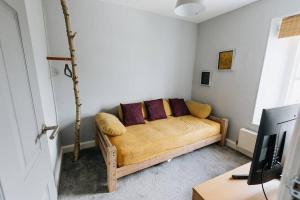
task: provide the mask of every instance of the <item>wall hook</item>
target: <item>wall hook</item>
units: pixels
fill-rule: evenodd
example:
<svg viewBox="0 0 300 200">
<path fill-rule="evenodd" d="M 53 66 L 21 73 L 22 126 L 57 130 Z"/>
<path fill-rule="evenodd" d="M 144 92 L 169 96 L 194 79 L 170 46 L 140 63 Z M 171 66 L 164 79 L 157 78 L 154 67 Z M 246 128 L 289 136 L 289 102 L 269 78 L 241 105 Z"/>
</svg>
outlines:
<svg viewBox="0 0 300 200">
<path fill-rule="evenodd" d="M 70 78 L 74 77 L 73 76 L 72 72 L 67 63 L 66 65 L 65 63 L 64 74 Z"/>
</svg>

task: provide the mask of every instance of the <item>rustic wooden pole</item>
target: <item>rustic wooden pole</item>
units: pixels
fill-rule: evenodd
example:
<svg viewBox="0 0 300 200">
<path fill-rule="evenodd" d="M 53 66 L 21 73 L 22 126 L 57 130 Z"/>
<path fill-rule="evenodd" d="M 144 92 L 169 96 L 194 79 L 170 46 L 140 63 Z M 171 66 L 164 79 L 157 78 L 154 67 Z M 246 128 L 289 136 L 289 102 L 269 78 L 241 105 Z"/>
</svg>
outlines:
<svg viewBox="0 0 300 200">
<path fill-rule="evenodd" d="M 74 91 L 76 110 L 75 129 L 75 133 L 74 154 L 74 159 L 76 162 L 79 158 L 80 148 L 80 126 L 81 122 L 80 113 L 80 109 L 81 105 L 80 100 L 78 81 L 77 69 L 76 58 L 75 50 L 73 41 L 76 34 L 72 32 L 71 27 L 70 18 L 67 5 L 66 0 L 61 0 L 61 4 L 64 16 L 68 41 L 71 60 L 72 70 L 73 90 Z"/>
</svg>

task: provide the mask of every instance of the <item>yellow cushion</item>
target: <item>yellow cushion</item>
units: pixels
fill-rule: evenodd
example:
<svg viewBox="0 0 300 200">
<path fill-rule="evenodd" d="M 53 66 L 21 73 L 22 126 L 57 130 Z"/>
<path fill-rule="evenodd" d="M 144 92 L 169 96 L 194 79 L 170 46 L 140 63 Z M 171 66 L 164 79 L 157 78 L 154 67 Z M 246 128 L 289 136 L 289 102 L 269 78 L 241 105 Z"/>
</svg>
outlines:
<svg viewBox="0 0 300 200">
<path fill-rule="evenodd" d="M 146 104 L 142 103 L 142 111 L 144 119 L 147 119 L 148 117 L 145 105 Z M 119 104 L 118 109 L 118 115 L 120 120 L 123 121 L 123 114 L 121 106 Z"/>
<path fill-rule="evenodd" d="M 120 121 L 117 117 L 111 114 L 105 113 L 98 113 L 96 116 L 96 121 L 99 128 L 104 134 L 111 136 L 119 136 L 125 133 L 126 133 L 126 128 Z"/>
<path fill-rule="evenodd" d="M 186 104 L 188 108 L 189 109 L 191 114 L 196 117 L 203 119 L 207 118 L 210 114 L 212 110 L 211 106 L 208 104 L 203 104 L 193 101 L 187 101 Z"/>
<path fill-rule="evenodd" d="M 124 135 L 109 138 L 112 144 L 116 146 L 117 150 L 117 163 L 119 167 L 137 163 L 153 158 L 163 153 L 174 149 L 180 147 L 197 142 L 204 139 L 220 134 L 220 124 L 207 119 L 202 119 L 188 115 L 189 116 L 175 117 L 169 117 L 165 119 L 153 121 L 140 125 L 136 125 L 127 127 L 127 131 Z"/>
<path fill-rule="evenodd" d="M 172 114 L 171 108 L 169 104 L 169 101 L 165 99 L 164 98 L 163 103 L 164 108 L 166 115 L 167 116 L 171 116 Z"/>
</svg>

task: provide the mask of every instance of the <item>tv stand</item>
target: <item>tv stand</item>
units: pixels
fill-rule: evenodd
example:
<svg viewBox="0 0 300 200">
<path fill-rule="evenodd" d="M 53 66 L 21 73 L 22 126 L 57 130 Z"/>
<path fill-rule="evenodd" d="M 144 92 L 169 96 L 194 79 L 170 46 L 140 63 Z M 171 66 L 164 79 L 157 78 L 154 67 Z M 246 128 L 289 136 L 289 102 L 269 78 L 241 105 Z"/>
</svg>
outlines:
<svg viewBox="0 0 300 200">
<path fill-rule="evenodd" d="M 193 200 L 216 200 L 214 199 L 229 200 L 243 199 L 252 200 L 265 200 L 265 198 L 262 190 L 261 185 L 248 185 L 247 180 L 243 179 L 237 180 L 232 178 L 232 175 L 237 175 L 238 177 L 241 175 L 246 177 L 249 172 L 251 163 L 246 164 L 219 176 L 209 180 L 193 188 Z M 264 186 L 269 200 L 277 200 L 278 196 L 280 181 L 276 179 L 263 184 Z"/>
</svg>

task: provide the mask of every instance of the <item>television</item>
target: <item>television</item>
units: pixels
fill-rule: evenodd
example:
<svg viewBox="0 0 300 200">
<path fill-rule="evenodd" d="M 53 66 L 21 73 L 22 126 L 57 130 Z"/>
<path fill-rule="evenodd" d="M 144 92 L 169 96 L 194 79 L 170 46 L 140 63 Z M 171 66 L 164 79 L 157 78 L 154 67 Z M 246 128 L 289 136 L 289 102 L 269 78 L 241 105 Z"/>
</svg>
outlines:
<svg viewBox="0 0 300 200">
<path fill-rule="evenodd" d="M 263 109 L 257 137 L 251 166 L 249 175 L 233 175 L 232 178 L 235 179 L 248 179 L 247 183 L 250 185 L 262 184 L 269 181 L 273 179 L 280 179 L 282 172 L 284 162 L 285 152 L 284 148 L 288 142 L 292 134 L 298 114 L 300 106 L 300 104 L 295 104 L 297 105 L 292 105 L 281 107 L 269 109 Z"/>
<path fill-rule="evenodd" d="M 296 120 L 297 119 L 300 106 L 299 104 L 295 105 L 291 105 L 277 108 L 263 110 L 258 133 L 252 162 L 248 179 L 248 185 L 261 184 L 267 182 L 273 179 L 280 178 L 282 172 L 284 159 L 284 148 L 289 138 L 293 133 L 294 128 Z"/>
</svg>

